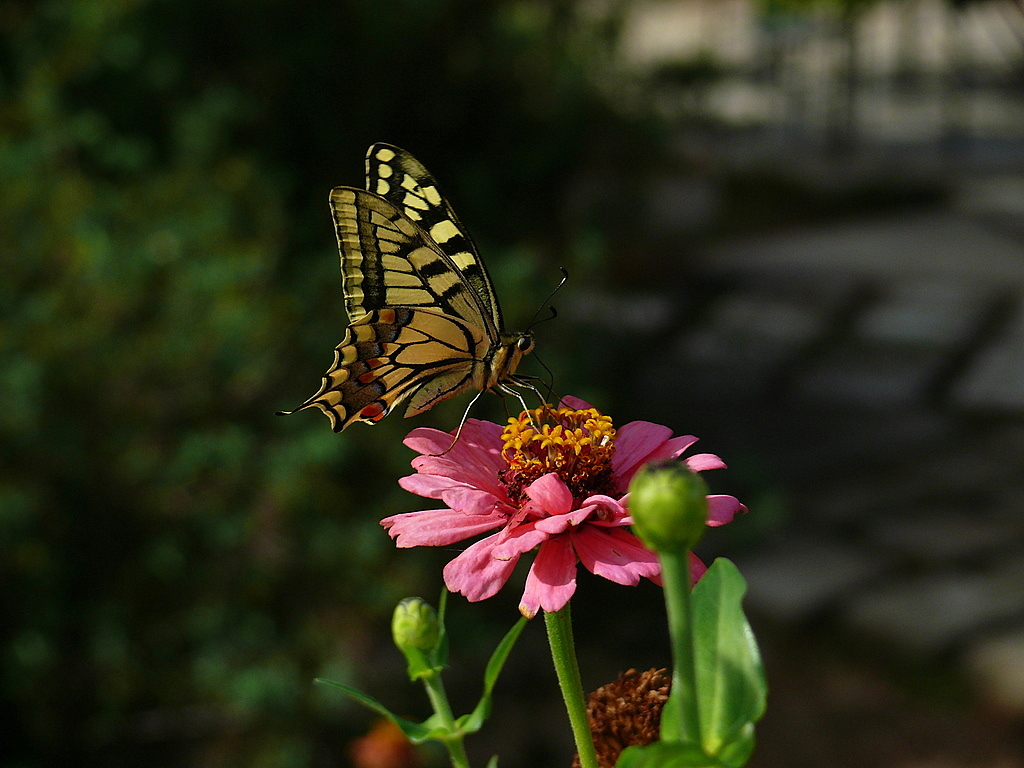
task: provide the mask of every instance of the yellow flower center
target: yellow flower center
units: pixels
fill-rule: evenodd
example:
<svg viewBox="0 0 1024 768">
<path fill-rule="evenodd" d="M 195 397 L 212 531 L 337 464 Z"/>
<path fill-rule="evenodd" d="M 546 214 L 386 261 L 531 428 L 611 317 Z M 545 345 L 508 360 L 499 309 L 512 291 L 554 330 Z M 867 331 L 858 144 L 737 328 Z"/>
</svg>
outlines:
<svg viewBox="0 0 1024 768">
<path fill-rule="evenodd" d="M 611 490 L 612 467 L 611 461 L 614 450 L 615 432 L 611 418 L 594 409 L 577 410 L 566 407 L 543 407 L 522 413 L 518 418 L 510 418 L 502 434 L 503 445 L 502 454 L 509 468 L 501 474 L 512 503 L 521 503 L 525 497 L 525 488 L 536 479 L 555 471 L 578 500 L 599 493 L 607 493 Z"/>
</svg>

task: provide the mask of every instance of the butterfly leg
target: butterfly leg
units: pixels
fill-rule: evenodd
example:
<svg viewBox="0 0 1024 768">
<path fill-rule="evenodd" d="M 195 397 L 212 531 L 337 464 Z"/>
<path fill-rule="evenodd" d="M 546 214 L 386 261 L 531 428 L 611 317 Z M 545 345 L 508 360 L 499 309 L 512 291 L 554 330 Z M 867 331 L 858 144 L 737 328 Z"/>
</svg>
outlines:
<svg viewBox="0 0 1024 768">
<path fill-rule="evenodd" d="M 538 382 L 543 380 L 539 377 L 528 375 L 516 375 L 513 381 L 514 384 L 533 391 L 538 397 L 542 405 L 549 404 L 553 397 L 553 383 L 544 383 L 547 390 L 547 394 L 542 393 L 533 382 Z"/>
<path fill-rule="evenodd" d="M 523 412 L 529 412 L 530 410 L 525 401 L 522 394 L 518 390 L 513 388 L 502 382 L 495 387 L 500 391 L 513 396 L 518 399 L 523 408 Z M 517 380 L 515 383 L 525 387 L 537 390 L 533 385 L 524 382 L 521 383 Z"/>
<path fill-rule="evenodd" d="M 483 393 L 483 389 L 474 396 L 466 408 L 464 412 L 459 425 L 451 443 L 444 451 L 438 454 L 428 454 L 432 457 L 440 457 L 445 455 L 454 448 L 459 438 L 473 406 Z"/>
</svg>

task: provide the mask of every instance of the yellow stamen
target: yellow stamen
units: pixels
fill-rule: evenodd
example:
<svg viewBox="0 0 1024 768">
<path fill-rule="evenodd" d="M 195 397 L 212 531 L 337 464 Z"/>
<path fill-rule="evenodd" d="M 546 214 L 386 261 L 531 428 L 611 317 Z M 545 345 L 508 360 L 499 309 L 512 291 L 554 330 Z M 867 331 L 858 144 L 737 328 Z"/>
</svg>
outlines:
<svg viewBox="0 0 1024 768">
<path fill-rule="evenodd" d="M 522 413 L 518 418 L 510 418 L 502 434 L 503 446 L 502 454 L 508 466 L 502 477 L 512 501 L 523 501 L 525 487 L 544 474 L 556 471 L 576 497 L 580 498 L 610 490 L 612 471 L 611 461 L 614 450 L 615 430 L 609 417 L 592 408 L 580 410 L 564 407 L 546 406 Z"/>
</svg>

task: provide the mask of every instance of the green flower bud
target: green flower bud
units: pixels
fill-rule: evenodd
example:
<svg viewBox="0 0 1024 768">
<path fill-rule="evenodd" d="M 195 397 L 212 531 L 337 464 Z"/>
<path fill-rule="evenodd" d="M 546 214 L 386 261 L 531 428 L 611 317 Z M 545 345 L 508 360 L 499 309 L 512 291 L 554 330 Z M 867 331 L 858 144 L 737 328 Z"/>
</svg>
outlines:
<svg viewBox="0 0 1024 768">
<path fill-rule="evenodd" d="M 629 486 L 629 508 L 634 521 L 633 530 L 649 548 L 659 552 L 681 553 L 694 547 L 704 534 L 708 517 L 707 486 L 700 477 L 678 461 L 668 464 L 644 466 L 635 476 Z"/>
<path fill-rule="evenodd" d="M 407 658 L 409 678 L 413 680 L 433 673 L 435 669 L 433 659 L 439 643 L 441 630 L 436 611 L 433 607 L 417 596 L 404 599 L 397 605 L 392 618 L 392 636 L 395 644 Z"/>
<path fill-rule="evenodd" d="M 392 633 L 395 644 L 400 649 L 412 648 L 427 653 L 431 652 L 438 643 L 440 628 L 435 609 L 421 598 L 411 597 L 402 600 L 395 609 L 392 621 Z"/>
</svg>

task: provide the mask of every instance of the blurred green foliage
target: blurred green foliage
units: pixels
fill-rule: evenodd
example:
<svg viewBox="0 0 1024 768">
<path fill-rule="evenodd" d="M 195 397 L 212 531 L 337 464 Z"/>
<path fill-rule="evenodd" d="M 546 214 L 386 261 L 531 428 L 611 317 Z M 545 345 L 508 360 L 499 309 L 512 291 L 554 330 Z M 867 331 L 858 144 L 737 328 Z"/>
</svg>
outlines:
<svg viewBox="0 0 1024 768">
<path fill-rule="evenodd" d="M 574 170 L 595 155 L 594 144 L 628 129 L 599 95 L 600 67 L 614 34 L 614 19 L 587 23 L 566 0 L 349 0 L 303 3 L 269 0 L 9 0 L 0 3 L 0 308 L 0 446 L 0 521 L 2 600 L 0 707 L 8 730 L 2 765 L 338 765 L 348 739 L 366 722 L 340 717 L 338 700 L 312 688 L 312 677 L 389 679 L 377 656 L 402 676 L 396 653 L 376 645 L 396 599 L 413 592 L 437 594 L 439 558 L 396 556 L 376 520 L 418 504 L 396 487 L 410 456 L 397 443 L 411 425 L 398 418 L 336 436 L 317 413 L 274 419 L 313 392 L 344 326 L 335 248 L 325 199 L 332 185 L 362 183 L 362 155 L 371 141 L 388 140 L 413 150 L 445 183 L 461 216 L 486 245 L 499 284 L 554 283 L 558 261 L 539 266 L 543 253 L 566 239 L 557 205 Z M 525 319 L 540 299 L 505 288 L 506 314 Z M 463 402 L 433 422 L 451 425 Z"/>
</svg>

